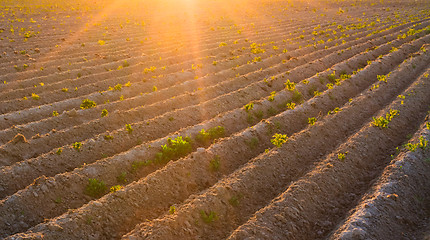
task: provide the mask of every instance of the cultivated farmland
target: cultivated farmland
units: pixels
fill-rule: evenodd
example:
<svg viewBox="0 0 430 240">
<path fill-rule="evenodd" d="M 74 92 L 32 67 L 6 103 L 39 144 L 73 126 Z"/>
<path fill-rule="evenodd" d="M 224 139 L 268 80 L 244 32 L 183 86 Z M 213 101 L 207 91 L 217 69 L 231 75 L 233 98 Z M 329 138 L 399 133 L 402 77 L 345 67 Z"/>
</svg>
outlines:
<svg viewBox="0 0 430 240">
<path fill-rule="evenodd" d="M 65 1 L 41 0 L 0 0 L 0 237 L 6 239 L 332 239 L 422 239 L 430 236 L 430 110 L 430 3 L 426 1 L 374 1 L 200 0 Z"/>
</svg>

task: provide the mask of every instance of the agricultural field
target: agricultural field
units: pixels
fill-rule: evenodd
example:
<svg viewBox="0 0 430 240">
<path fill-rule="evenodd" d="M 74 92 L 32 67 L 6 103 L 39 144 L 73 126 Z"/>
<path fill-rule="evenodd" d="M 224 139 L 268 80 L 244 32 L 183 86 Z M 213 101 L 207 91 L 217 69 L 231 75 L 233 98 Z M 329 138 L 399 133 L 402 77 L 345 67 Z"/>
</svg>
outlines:
<svg viewBox="0 0 430 240">
<path fill-rule="evenodd" d="M 430 5 L 428 0 L 314 0 L 310 1 L 288 0 L 129 0 L 60 1 L 48 0 L 0 0 L 0 238 L 5 239 L 387 239 L 426 239 L 430 238 Z"/>
</svg>

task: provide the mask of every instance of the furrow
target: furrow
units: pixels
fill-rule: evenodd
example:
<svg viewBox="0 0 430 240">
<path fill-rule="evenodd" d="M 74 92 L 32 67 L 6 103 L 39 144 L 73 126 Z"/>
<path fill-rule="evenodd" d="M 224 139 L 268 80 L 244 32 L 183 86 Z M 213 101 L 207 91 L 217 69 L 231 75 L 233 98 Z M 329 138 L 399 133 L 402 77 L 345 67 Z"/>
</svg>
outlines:
<svg viewBox="0 0 430 240">
<path fill-rule="evenodd" d="M 334 231 L 327 239 L 394 239 L 398 238 L 407 239 L 418 239 L 419 236 L 414 236 L 415 232 L 420 230 L 425 220 L 428 216 L 429 211 L 428 206 L 429 199 L 427 194 L 430 190 L 429 182 L 430 178 L 430 165 L 428 162 L 430 158 L 430 152 L 424 144 L 430 140 L 430 123 L 427 116 L 426 121 L 420 128 L 412 139 L 408 144 L 419 145 L 416 149 L 406 148 L 398 155 L 393 159 L 380 175 L 379 179 L 363 197 L 357 205 L 344 221 Z"/>
<path fill-rule="evenodd" d="M 136 217 L 140 215 L 140 219 L 147 218 L 152 218 L 156 215 L 164 212 L 168 206 L 185 200 L 191 193 L 195 193 L 205 187 L 214 184 L 219 176 L 208 173 L 208 166 L 209 162 L 215 155 L 219 155 L 222 160 L 222 166 L 225 166 L 224 173 L 228 173 L 240 166 L 241 163 L 236 161 L 237 156 L 242 156 L 244 160 L 251 157 L 253 151 L 244 147 L 252 138 L 256 138 L 260 140 L 266 139 L 267 141 L 262 141 L 258 146 L 260 153 L 264 148 L 264 144 L 269 142 L 267 132 L 274 124 L 269 124 L 263 121 L 260 127 L 254 127 L 230 140 L 228 146 L 224 144 L 215 145 L 205 152 L 198 152 L 185 159 L 180 160 L 169 164 L 163 169 L 152 174 L 136 183 L 129 184 L 124 191 L 119 191 L 113 194 L 109 194 L 95 202 L 91 202 L 81 208 L 75 213 L 68 213 L 78 216 L 70 223 L 61 223 L 66 218 L 70 219 L 67 214 L 53 220 L 49 223 L 36 226 L 35 229 L 43 229 L 48 225 L 61 225 L 58 229 L 63 228 L 62 235 L 70 232 L 63 227 L 69 224 L 73 225 L 77 224 L 81 226 L 81 221 L 85 222 L 87 217 L 96 216 L 101 216 L 97 221 L 103 221 L 100 226 L 109 224 L 108 228 L 113 232 L 105 232 L 106 236 L 119 236 L 118 231 L 128 231 L 120 228 L 136 224 Z M 272 119 L 285 129 L 290 126 L 289 122 L 282 118 L 289 116 L 295 118 L 303 118 L 303 109 L 299 108 L 293 113 L 284 112 L 278 119 Z M 104 206 L 115 212 L 120 208 L 122 212 L 107 218 L 100 212 Z M 336 98 L 331 99 L 328 95 L 325 95 L 326 104 L 320 104 L 324 106 L 328 105 L 330 110 L 335 106 L 328 104 Z M 83 226 L 82 232 L 72 231 L 73 236 L 78 237 L 84 232 L 88 233 L 89 229 Z M 163 182 L 171 180 L 172 184 L 162 185 L 158 179 L 163 179 Z M 56 235 L 55 231 L 49 231 L 43 234 L 48 237 L 47 233 Z M 309 104 L 307 108 L 313 111 L 313 104 Z M 343 94 L 342 91 L 338 91 L 339 97 Z M 137 209 L 140 209 L 138 215 L 135 215 Z M 115 226 L 111 226 L 110 222 L 115 222 Z M 231 151 L 225 151 L 230 148 L 235 150 Z M 98 231 L 95 227 L 91 232 Z M 339 86 L 341 87 L 348 84 L 345 83 Z M 138 202 L 131 199 L 140 199 Z M 185 185 L 178 183 L 184 181 Z M 349 96 L 344 96 L 345 101 Z M 128 201 L 123 201 L 125 196 Z M 166 192 L 165 188 L 171 189 Z M 307 122 L 302 120 L 296 122 Z M 351 82 L 349 86 L 354 86 Z M 81 182 L 86 181 L 83 178 Z M 153 199 L 159 199 L 154 202 Z M 314 114 L 318 115 L 318 111 Z M 231 156 L 233 152 L 235 156 Z"/>
<path fill-rule="evenodd" d="M 355 205 L 360 195 L 367 189 L 370 182 L 381 173 L 381 169 L 388 163 L 390 151 L 407 139 L 406 135 L 415 131 L 423 120 L 430 101 L 428 93 L 430 86 L 427 78 L 422 76 L 401 94 L 408 97 L 404 100 L 400 99 L 395 100 L 376 116 L 384 116 L 394 109 L 398 111 L 398 115 L 391 119 L 388 128 L 377 127 L 371 124 L 372 120 L 329 155 L 318 163 L 315 168 L 300 179 L 289 184 L 288 189 L 265 207 L 255 213 L 248 221 L 233 232 L 228 239 L 264 238 L 279 239 L 289 238 L 294 239 L 317 239 L 323 237 L 343 215 L 351 206 Z M 413 68 L 411 64 L 408 68 L 411 72 Z M 407 79 L 414 78 L 408 76 Z M 342 158 L 339 154 L 344 154 Z"/>
</svg>

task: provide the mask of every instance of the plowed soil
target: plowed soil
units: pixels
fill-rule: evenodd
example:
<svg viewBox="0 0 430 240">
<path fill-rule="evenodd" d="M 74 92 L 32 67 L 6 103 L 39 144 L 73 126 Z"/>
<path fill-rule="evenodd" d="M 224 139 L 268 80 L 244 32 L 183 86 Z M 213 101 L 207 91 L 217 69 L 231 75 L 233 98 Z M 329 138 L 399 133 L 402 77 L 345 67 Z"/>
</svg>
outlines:
<svg viewBox="0 0 430 240">
<path fill-rule="evenodd" d="M 238 1 L 168 0 L 101 1 L 0 0 L 0 237 L 6 239 L 352 239 L 430 239 L 430 233 L 430 42 L 430 5 L 428 1 L 326 1 L 242 0 Z"/>
</svg>

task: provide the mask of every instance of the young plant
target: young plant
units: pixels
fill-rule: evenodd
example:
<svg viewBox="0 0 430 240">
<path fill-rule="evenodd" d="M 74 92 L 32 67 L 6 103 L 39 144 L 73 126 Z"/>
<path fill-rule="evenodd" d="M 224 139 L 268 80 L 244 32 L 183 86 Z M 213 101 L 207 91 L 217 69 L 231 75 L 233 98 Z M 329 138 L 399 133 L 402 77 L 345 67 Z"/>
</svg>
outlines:
<svg viewBox="0 0 430 240">
<path fill-rule="evenodd" d="M 214 172 L 217 171 L 219 171 L 220 165 L 220 157 L 217 155 L 210 161 L 209 166 L 210 170 Z"/>
<path fill-rule="evenodd" d="M 125 127 L 126 125 L 126 129 L 129 134 L 131 134 L 133 130 L 133 129 L 130 124 L 126 124 Z"/>
<path fill-rule="evenodd" d="M 57 155 L 61 155 L 62 151 L 62 148 L 58 148 L 58 150 L 56 152 Z"/>
<path fill-rule="evenodd" d="M 210 211 L 208 215 L 206 212 L 207 211 L 201 210 L 200 213 L 200 215 L 204 222 L 208 224 L 213 222 L 218 219 L 216 212 L 212 211 Z"/>
<path fill-rule="evenodd" d="M 124 187 L 120 185 L 115 185 L 111 187 L 110 190 L 111 193 L 115 192 L 122 189 Z"/>
<path fill-rule="evenodd" d="M 54 116 L 54 117 L 59 115 L 59 113 L 58 112 L 54 110 L 52 115 Z"/>
<path fill-rule="evenodd" d="M 120 172 L 122 173 L 118 176 L 117 176 L 116 180 L 117 178 L 117 182 L 124 184 L 127 183 L 127 172 Z"/>
<path fill-rule="evenodd" d="M 240 196 L 232 196 L 229 200 L 229 202 L 232 206 L 237 207 L 240 203 Z"/>
<path fill-rule="evenodd" d="M 293 110 L 295 108 L 296 104 L 293 102 L 289 102 L 286 104 L 286 108 L 289 109 Z"/>
<path fill-rule="evenodd" d="M 167 138 L 167 144 L 161 146 L 161 151 L 157 153 L 154 161 L 158 163 L 163 163 L 168 162 L 168 161 L 177 159 L 186 155 L 191 152 L 192 148 L 191 138 L 187 137 L 183 138 L 180 136 L 172 140 L 171 138 Z"/>
<path fill-rule="evenodd" d="M 93 101 L 88 99 L 84 99 L 81 104 L 80 107 L 82 109 L 87 109 L 91 108 L 96 107 L 96 103 Z"/>
<path fill-rule="evenodd" d="M 85 189 L 85 191 L 84 193 L 92 197 L 99 197 L 103 195 L 106 192 L 107 188 L 104 182 L 93 178 L 90 178 L 88 183 Z"/>
<path fill-rule="evenodd" d="M 338 159 L 343 162 L 344 161 L 346 157 L 346 153 L 338 153 Z"/>
<path fill-rule="evenodd" d="M 272 144 L 279 148 L 281 147 L 283 143 L 287 142 L 288 138 L 286 134 L 281 134 L 277 133 L 273 135 L 271 141 Z"/>
<path fill-rule="evenodd" d="M 34 93 L 31 94 L 32 99 L 37 100 L 41 99 L 40 98 L 40 96 Z"/>
<path fill-rule="evenodd" d="M 295 89 L 295 85 L 297 85 L 293 82 L 289 82 L 291 81 L 288 79 L 287 80 L 284 84 L 285 85 L 285 89 L 289 90 L 290 91 L 294 91 Z"/>
<path fill-rule="evenodd" d="M 220 126 L 218 126 L 216 127 L 211 128 L 207 131 L 206 131 L 203 129 L 197 134 L 195 138 L 196 142 L 197 142 L 203 145 L 208 145 L 214 140 L 223 137 L 225 133 L 225 131 L 224 127 Z"/>
<path fill-rule="evenodd" d="M 310 118 L 308 118 L 308 122 L 310 125 L 314 125 L 317 119 L 314 117 Z"/>
<path fill-rule="evenodd" d="M 101 117 L 106 117 L 108 114 L 108 110 L 107 109 L 103 109 L 101 113 Z"/>
<path fill-rule="evenodd" d="M 299 91 L 295 90 L 294 90 L 292 98 L 292 101 L 296 103 L 300 103 L 302 101 L 302 97 L 303 97 L 301 93 Z"/>
<path fill-rule="evenodd" d="M 251 149 L 255 149 L 257 146 L 259 142 L 258 138 L 254 137 L 249 140 L 245 140 L 245 142 Z"/>
<path fill-rule="evenodd" d="M 176 210 L 175 206 L 171 205 L 173 206 L 170 206 L 169 210 L 169 214 L 172 215 L 174 214 Z"/>
<path fill-rule="evenodd" d="M 81 147 L 82 147 L 82 143 L 80 142 L 76 142 L 72 144 L 72 146 L 75 150 L 80 151 Z"/>
<path fill-rule="evenodd" d="M 271 94 L 268 98 L 268 101 L 272 101 L 270 102 L 274 101 L 274 99 L 276 95 L 276 91 L 272 91 L 274 92 L 271 92 Z"/>
<path fill-rule="evenodd" d="M 373 120 L 372 125 L 373 125 L 382 129 L 383 128 L 388 128 L 388 125 L 393 118 L 398 114 L 398 110 L 394 110 L 390 109 L 389 113 L 387 113 L 385 118 L 382 116 L 378 118 L 373 117 Z"/>
<path fill-rule="evenodd" d="M 248 112 L 253 109 L 254 105 L 254 103 L 252 102 L 249 103 L 244 106 L 245 111 Z"/>
<path fill-rule="evenodd" d="M 114 86 L 113 90 L 117 91 L 121 91 L 122 89 L 122 84 L 118 84 Z"/>
<path fill-rule="evenodd" d="M 428 144 L 428 140 L 426 140 L 422 137 L 424 136 L 420 136 L 418 146 L 419 147 L 424 150 L 425 149 L 427 148 Z"/>
</svg>

